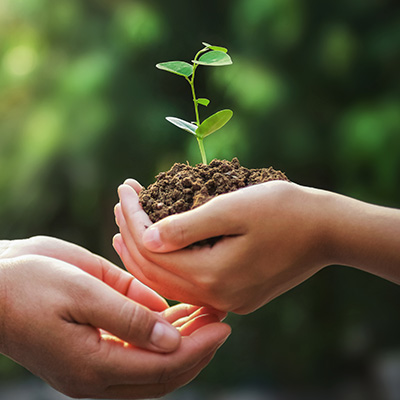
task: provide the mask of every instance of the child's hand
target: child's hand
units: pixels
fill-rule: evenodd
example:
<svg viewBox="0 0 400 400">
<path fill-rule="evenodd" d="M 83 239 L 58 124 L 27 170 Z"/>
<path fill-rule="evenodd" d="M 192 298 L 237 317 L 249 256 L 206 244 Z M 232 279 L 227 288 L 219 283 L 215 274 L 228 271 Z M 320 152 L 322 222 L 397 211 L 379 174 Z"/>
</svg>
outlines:
<svg viewBox="0 0 400 400">
<path fill-rule="evenodd" d="M 197 209 L 166 218 L 153 225 L 140 206 L 137 193 L 140 188 L 136 181 L 130 180 L 119 188 L 120 202 L 115 208 L 116 218 L 121 234 L 115 237 L 114 246 L 128 269 L 142 281 L 166 297 L 195 304 L 208 305 L 221 310 L 242 313 L 251 312 L 309 277 L 325 265 L 321 231 L 316 223 L 318 211 L 318 191 L 282 181 L 276 181 L 253 186 L 217 197 Z M 189 248 L 185 247 L 203 239 L 221 236 L 220 240 L 213 246 L 196 246 Z"/>
</svg>

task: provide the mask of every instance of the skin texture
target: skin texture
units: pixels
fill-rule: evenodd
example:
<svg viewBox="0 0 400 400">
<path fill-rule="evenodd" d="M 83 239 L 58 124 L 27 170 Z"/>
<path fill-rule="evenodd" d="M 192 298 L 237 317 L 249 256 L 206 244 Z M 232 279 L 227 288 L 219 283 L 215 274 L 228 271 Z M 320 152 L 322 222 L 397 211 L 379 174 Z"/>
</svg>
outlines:
<svg viewBox="0 0 400 400">
<path fill-rule="evenodd" d="M 183 304 L 170 308 L 164 299 L 120 268 L 80 247 L 57 239 L 46 237 L 35 237 L 30 239 L 0 242 L 0 351 L 25 367 L 60 391 L 72 397 L 135 399 L 161 396 L 191 381 L 210 361 L 218 348 L 226 339 L 231 329 L 219 321 L 226 315 L 215 310 Z"/>
<path fill-rule="evenodd" d="M 142 281 L 167 297 L 200 305 L 207 305 L 225 311 L 232 311 L 243 314 L 251 312 L 307 279 L 327 265 L 337 264 L 355 267 L 400 284 L 400 211 L 372 205 L 330 192 L 301 186 L 293 183 L 276 181 L 253 186 L 220 196 L 193 210 L 166 218 L 155 224 L 151 223 L 139 205 L 137 193 L 141 187 L 136 181 L 129 179 L 119 189 L 120 202 L 115 208 L 115 216 L 121 232 L 114 239 L 114 246 L 127 268 Z M 187 246 L 209 237 L 222 237 L 214 246 Z"/>
</svg>

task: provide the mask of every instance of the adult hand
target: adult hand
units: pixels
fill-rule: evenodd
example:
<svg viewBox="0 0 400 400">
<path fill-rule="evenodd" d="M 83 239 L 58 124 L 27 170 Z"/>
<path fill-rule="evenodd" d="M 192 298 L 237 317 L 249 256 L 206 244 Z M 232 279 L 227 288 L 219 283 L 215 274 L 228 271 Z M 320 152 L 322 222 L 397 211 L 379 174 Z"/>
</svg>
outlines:
<svg viewBox="0 0 400 400">
<path fill-rule="evenodd" d="M 37 255 L 44 256 L 63 261 L 77 267 L 104 282 L 118 292 L 131 299 L 145 306 L 154 311 L 163 311 L 168 307 L 168 303 L 154 291 L 146 286 L 136 279 L 129 273 L 116 266 L 104 258 L 92 253 L 86 249 L 82 247 L 56 238 L 44 236 L 36 236 L 28 239 L 16 240 L 4 240 L 0 241 L 0 259 L 29 255 Z"/>
<path fill-rule="evenodd" d="M 109 262 L 77 246 L 51 238 L 40 237 L 22 241 L 0 242 L 0 351 L 36 374 L 58 390 L 72 397 L 115 398 L 134 398 L 155 397 L 168 393 L 193 379 L 210 360 L 217 349 L 229 334 L 229 327 L 217 321 L 224 316 L 209 310 L 183 305 L 171 308 L 155 293 Z M 147 307 L 137 302 L 142 301 Z"/>
<path fill-rule="evenodd" d="M 249 187 L 217 197 L 193 210 L 168 217 L 153 225 L 141 208 L 136 193 L 141 188 L 136 181 L 129 180 L 119 188 L 120 202 L 115 209 L 116 217 L 121 233 L 114 238 L 114 245 L 127 268 L 142 281 L 167 297 L 196 304 L 204 304 L 226 311 L 248 313 L 302 282 L 327 265 L 338 264 L 353 266 L 376 274 L 396 282 L 400 282 L 400 211 L 371 205 L 337 194 L 282 181 L 274 181 Z M 211 237 L 221 237 L 214 246 L 186 246 Z"/>
</svg>

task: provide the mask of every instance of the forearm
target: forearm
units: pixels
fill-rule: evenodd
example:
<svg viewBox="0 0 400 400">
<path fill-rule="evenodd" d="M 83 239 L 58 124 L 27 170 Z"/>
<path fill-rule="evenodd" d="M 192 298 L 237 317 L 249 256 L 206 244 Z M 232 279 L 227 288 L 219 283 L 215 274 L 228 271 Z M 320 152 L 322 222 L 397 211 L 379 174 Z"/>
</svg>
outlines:
<svg viewBox="0 0 400 400">
<path fill-rule="evenodd" d="M 330 263 L 354 267 L 376 275 L 396 283 L 400 285 L 400 210 L 377 206 L 335 194 L 327 195 L 325 200 L 326 220 L 326 240 L 328 244 Z"/>
</svg>

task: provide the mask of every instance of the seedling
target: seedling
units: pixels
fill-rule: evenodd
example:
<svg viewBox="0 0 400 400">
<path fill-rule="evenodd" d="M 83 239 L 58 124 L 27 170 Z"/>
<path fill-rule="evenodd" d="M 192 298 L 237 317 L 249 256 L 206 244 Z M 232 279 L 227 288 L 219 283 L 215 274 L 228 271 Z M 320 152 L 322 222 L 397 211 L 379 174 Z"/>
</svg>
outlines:
<svg viewBox="0 0 400 400">
<path fill-rule="evenodd" d="M 155 66 L 160 69 L 183 77 L 187 80 L 191 88 L 194 106 L 195 116 L 196 122 L 188 122 L 179 118 L 173 117 L 165 117 L 169 122 L 182 129 L 192 134 L 196 137 L 199 147 L 203 163 L 207 165 L 207 160 L 203 142 L 204 138 L 222 128 L 231 118 L 233 114 L 232 110 L 226 109 L 217 112 L 206 119 L 202 123 L 200 120 L 199 105 L 207 107 L 211 101 L 206 98 L 197 98 L 195 88 L 195 74 L 197 69 L 200 65 L 207 66 L 224 66 L 233 64 L 231 58 L 227 53 L 228 51 L 225 47 L 215 46 L 203 42 L 204 48 L 199 51 L 195 56 L 191 64 L 181 61 L 173 61 L 160 63 Z"/>
</svg>

